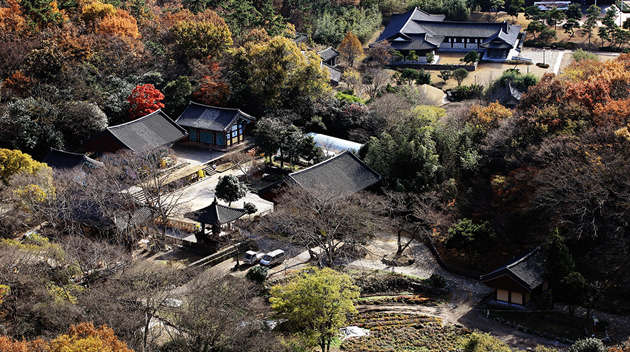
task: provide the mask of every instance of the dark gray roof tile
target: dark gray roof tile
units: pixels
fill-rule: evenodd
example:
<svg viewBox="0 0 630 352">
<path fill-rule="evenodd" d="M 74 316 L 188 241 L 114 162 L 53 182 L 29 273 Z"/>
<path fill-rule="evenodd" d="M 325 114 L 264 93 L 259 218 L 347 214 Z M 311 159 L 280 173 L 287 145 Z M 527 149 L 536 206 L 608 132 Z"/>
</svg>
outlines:
<svg viewBox="0 0 630 352">
<path fill-rule="evenodd" d="M 509 276 L 530 291 L 534 289 L 546 281 L 544 277 L 546 272 L 547 262 L 547 255 L 539 246 L 537 248 L 496 270 L 488 274 L 481 276 L 480 280 L 485 282 L 505 275 Z"/>
<path fill-rule="evenodd" d="M 338 84 L 341 80 L 342 74 L 339 70 L 329 65 L 322 63 L 322 66 L 326 68 L 328 70 L 329 74 L 329 79 L 334 82 Z"/>
<path fill-rule="evenodd" d="M 236 121 L 239 116 L 248 121 L 255 121 L 255 118 L 243 112 L 239 109 L 218 107 L 214 107 L 196 103 L 191 101 L 188 106 L 175 122 L 178 124 L 185 127 L 203 129 L 212 131 L 225 132 Z"/>
<path fill-rule="evenodd" d="M 161 110 L 158 110 L 145 116 L 129 122 L 115 126 L 107 127 L 107 129 L 85 141 L 83 145 L 91 143 L 107 135 L 122 147 L 129 149 L 135 152 L 142 152 L 146 151 L 170 144 L 183 138 L 188 134 L 185 130 L 174 122 Z M 93 150 L 101 151 L 97 148 Z"/>
<path fill-rule="evenodd" d="M 340 56 L 340 53 L 335 49 L 331 47 L 329 47 L 324 50 L 317 52 L 317 53 L 321 58 L 324 61 L 328 61 L 335 58 L 336 57 Z"/>
<path fill-rule="evenodd" d="M 376 41 L 389 40 L 393 48 L 402 50 L 419 49 L 429 49 L 428 45 L 423 43 L 410 44 L 394 39 L 401 37 L 415 41 L 418 40 L 438 46 L 442 43 L 443 37 L 483 38 L 487 44 L 483 47 L 500 48 L 512 48 L 515 44 L 516 40 L 521 29 L 521 25 L 515 25 L 505 22 L 470 22 L 444 21 L 445 15 L 432 15 L 415 9 L 406 13 L 393 16 L 390 22 Z M 492 39 L 499 39 L 503 44 L 492 43 Z M 428 34 L 426 38 L 420 35 Z"/>
<path fill-rule="evenodd" d="M 205 224 L 224 224 L 235 220 L 241 217 L 247 213 L 246 209 L 237 208 L 233 208 L 219 204 L 218 205 L 216 197 L 212 204 L 201 209 L 184 214 L 184 217 Z"/>
<path fill-rule="evenodd" d="M 316 197 L 321 194 L 329 195 L 333 194 L 339 197 L 345 197 L 367 188 L 379 182 L 381 178 L 379 174 L 374 171 L 351 152 L 346 151 L 334 157 L 315 165 L 297 172 L 289 174 L 286 178 L 262 189 L 258 193 L 262 198 L 270 200 L 275 199 L 275 194 L 285 186 L 291 184 L 297 184 Z"/>
<path fill-rule="evenodd" d="M 82 154 L 67 152 L 52 148 L 48 155 L 44 158 L 43 162 L 52 168 L 57 169 L 70 169 L 81 166 L 86 165 L 90 166 L 95 168 L 103 166 L 103 163 L 88 157 Z"/>
</svg>

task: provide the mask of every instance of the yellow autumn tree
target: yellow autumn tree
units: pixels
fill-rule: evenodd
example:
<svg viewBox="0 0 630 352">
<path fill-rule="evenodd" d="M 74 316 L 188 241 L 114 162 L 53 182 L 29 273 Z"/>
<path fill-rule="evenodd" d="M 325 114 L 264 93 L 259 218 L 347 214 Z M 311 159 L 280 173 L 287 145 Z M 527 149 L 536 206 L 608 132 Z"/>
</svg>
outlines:
<svg viewBox="0 0 630 352">
<path fill-rule="evenodd" d="M 349 31 L 346 35 L 342 41 L 340 46 L 338 50 L 344 60 L 352 67 L 355 61 L 362 59 L 363 55 L 363 49 L 361 43 L 356 35 Z"/>
<path fill-rule="evenodd" d="M 43 168 L 48 168 L 46 164 L 35 161 L 30 155 L 17 150 L 13 150 L 0 148 L 0 179 L 5 182 L 7 182 L 14 175 L 20 172 L 35 174 Z"/>
<path fill-rule="evenodd" d="M 471 108 L 468 118 L 466 122 L 480 129 L 487 130 L 498 127 L 500 121 L 512 117 L 512 111 L 497 102 L 489 104 L 488 106 L 482 106 L 476 105 Z"/>
<path fill-rule="evenodd" d="M 282 106 L 289 106 L 301 97 L 316 97 L 330 91 L 328 83 L 328 71 L 320 65 L 321 59 L 313 52 L 302 52 L 295 42 L 290 39 L 281 36 L 277 36 L 265 43 L 252 43 L 236 50 L 234 56 L 233 71 L 239 73 L 232 78 L 233 86 L 241 88 L 241 91 L 233 92 L 233 96 L 237 94 L 242 95 L 253 105 L 258 104 L 264 110 L 278 109 Z"/>
<path fill-rule="evenodd" d="M 197 58 L 204 58 L 210 56 L 214 58 L 218 57 L 233 44 L 230 31 L 224 20 L 214 11 L 208 10 L 197 15 L 192 19 L 177 22 L 170 30 L 177 44 L 181 46 L 188 57 Z"/>
<path fill-rule="evenodd" d="M 81 14 L 80 19 L 85 22 L 87 27 L 94 27 L 97 20 L 100 20 L 108 16 L 112 16 L 116 14 L 116 10 L 113 5 L 109 4 L 104 4 L 99 1 L 94 1 L 88 5 L 84 6 Z"/>
</svg>

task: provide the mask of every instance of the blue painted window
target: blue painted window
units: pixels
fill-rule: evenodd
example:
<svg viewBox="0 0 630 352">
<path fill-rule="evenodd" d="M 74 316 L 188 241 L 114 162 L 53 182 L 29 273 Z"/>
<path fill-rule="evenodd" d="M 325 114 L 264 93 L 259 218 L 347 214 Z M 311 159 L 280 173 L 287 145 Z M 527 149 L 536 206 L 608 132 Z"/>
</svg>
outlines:
<svg viewBox="0 0 630 352">
<path fill-rule="evenodd" d="M 225 145 L 224 141 L 224 137 L 223 134 L 219 133 L 217 135 L 217 142 L 216 144 L 220 146 L 221 146 Z"/>
<path fill-rule="evenodd" d="M 190 129 L 189 137 L 190 141 L 198 141 L 198 131 L 195 129 Z"/>
</svg>

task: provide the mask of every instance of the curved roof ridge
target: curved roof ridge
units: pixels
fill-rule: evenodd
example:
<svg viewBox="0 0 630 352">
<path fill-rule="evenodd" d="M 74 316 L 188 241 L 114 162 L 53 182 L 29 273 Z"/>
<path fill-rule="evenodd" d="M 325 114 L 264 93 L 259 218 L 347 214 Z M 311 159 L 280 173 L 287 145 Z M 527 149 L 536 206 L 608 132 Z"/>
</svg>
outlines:
<svg viewBox="0 0 630 352">
<path fill-rule="evenodd" d="M 231 108 L 225 107 L 213 106 L 205 104 L 195 102 L 191 100 L 190 102 L 189 100 L 189 105 L 192 104 L 210 108 L 217 109 L 228 110 L 232 110 L 236 111 L 237 110 L 241 110 L 238 108 Z"/>
<path fill-rule="evenodd" d="M 542 248 L 541 247 L 540 245 L 528 253 L 523 256 L 519 259 L 507 265 L 506 264 L 506 268 L 511 268 L 519 264 L 524 261 Z"/>
<path fill-rule="evenodd" d="M 142 120 L 152 116 L 153 115 L 160 113 L 167 117 L 172 121 L 168 115 L 162 111 L 161 107 L 155 111 L 143 116 L 130 121 L 125 122 L 117 125 L 111 126 L 106 127 L 107 130 L 118 129 L 125 126 L 141 122 Z"/>
<path fill-rule="evenodd" d="M 193 104 L 209 108 L 218 109 L 224 110 L 237 111 L 245 116 L 253 119 L 256 120 L 253 116 L 243 111 L 239 108 L 231 108 L 225 107 L 213 106 L 195 102 L 191 100 L 188 105 Z"/>
</svg>

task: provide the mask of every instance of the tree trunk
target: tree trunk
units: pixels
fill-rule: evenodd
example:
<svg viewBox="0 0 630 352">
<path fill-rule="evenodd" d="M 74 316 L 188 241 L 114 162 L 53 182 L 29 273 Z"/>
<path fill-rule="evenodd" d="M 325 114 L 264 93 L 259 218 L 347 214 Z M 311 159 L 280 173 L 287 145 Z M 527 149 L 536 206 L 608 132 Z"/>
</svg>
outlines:
<svg viewBox="0 0 630 352">
<path fill-rule="evenodd" d="M 148 337 L 149 331 L 149 327 L 150 321 L 149 314 L 146 310 L 145 313 L 145 323 L 143 341 L 143 352 L 147 352 Z"/>
<path fill-rule="evenodd" d="M 284 162 L 283 164 L 284 158 L 284 154 L 282 148 L 280 148 L 280 157 L 281 165 L 281 169 L 284 169 Z"/>
</svg>

